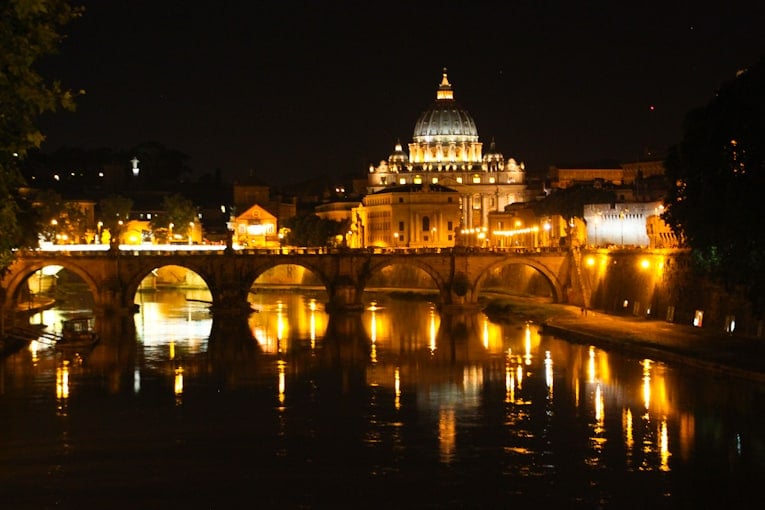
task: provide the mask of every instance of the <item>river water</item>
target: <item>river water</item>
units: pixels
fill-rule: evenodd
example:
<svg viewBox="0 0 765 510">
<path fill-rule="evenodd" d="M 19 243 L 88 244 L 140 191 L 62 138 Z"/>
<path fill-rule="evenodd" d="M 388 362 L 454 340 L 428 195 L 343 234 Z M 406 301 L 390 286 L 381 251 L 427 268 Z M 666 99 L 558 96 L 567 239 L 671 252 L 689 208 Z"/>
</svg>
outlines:
<svg viewBox="0 0 765 510">
<path fill-rule="evenodd" d="M 65 355 L 38 341 L 0 362 L 0 498 L 3 508 L 510 508 L 521 503 L 562 508 L 694 508 L 721 505 L 743 508 L 758 506 L 760 486 L 765 479 L 764 386 L 645 359 L 636 359 L 538 334 L 537 325 L 520 320 L 494 324 L 482 314 L 442 316 L 431 302 L 409 295 L 367 294 L 368 307 L 361 316 L 327 316 L 322 293 L 265 291 L 253 295 L 254 312 L 244 328 L 229 327 L 236 319 L 211 317 L 204 303 L 207 291 L 141 292 L 140 309 L 128 338 L 105 338 L 90 354 Z M 64 317 L 79 310 L 53 309 L 38 317 L 53 332 Z"/>
</svg>

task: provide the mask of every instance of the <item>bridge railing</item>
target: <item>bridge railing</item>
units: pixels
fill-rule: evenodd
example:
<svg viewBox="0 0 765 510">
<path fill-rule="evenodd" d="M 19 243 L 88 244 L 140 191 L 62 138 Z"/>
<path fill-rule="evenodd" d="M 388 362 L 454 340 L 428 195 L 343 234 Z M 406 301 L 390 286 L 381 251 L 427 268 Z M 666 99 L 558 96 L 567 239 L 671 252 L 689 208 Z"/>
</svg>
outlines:
<svg viewBox="0 0 765 510">
<path fill-rule="evenodd" d="M 374 247 L 358 248 L 336 247 L 301 247 L 284 246 L 272 248 L 233 248 L 233 253 L 245 255 L 296 255 L 359 254 L 418 255 L 447 254 L 511 254 L 522 255 L 545 254 L 562 254 L 567 248 L 553 247 L 528 248 L 520 247 L 477 247 L 467 246 L 445 247 Z M 107 245 L 51 245 L 41 249 L 31 249 L 15 250 L 18 257 L 63 256 L 71 256 L 106 257 L 118 254 L 124 256 L 194 256 L 214 254 L 221 255 L 230 250 L 224 245 L 121 245 L 117 248 L 111 248 Z"/>
</svg>

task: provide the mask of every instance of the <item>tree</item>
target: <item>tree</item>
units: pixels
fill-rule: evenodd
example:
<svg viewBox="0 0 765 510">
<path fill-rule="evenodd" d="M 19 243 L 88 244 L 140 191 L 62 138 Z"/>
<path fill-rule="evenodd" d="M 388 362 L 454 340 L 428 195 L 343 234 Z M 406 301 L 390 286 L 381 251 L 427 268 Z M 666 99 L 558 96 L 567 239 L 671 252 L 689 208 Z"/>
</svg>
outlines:
<svg viewBox="0 0 765 510">
<path fill-rule="evenodd" d="M 82 8 L 72 6 L 65 0 L 6 0 L 0 6 L 0 267 L 7 267 L 12 258 L 12 250 L 26 239 L 18 216 L 26 209 L 20 203 L 22 199 L 18 191 L 24 184 L 19 168 L 19 160 L 24 158 L 29 150 L 40 146 L 45 137 L 35 125 L 39 116 L 46 112 L 54 112 L 61 108 L 73 110 L 75 94 L 65 89 L 57 82 L 48 83 L 34 69 L 35 64 L 44 56 L 56 53 L 61 40 L 63 27 L 81 14 Z"/>
<path fill-rule="evenodd" d="M 348 229 L 348 221 L 338 221 L 323 219 L 316 215 L 312 214 L 305 214 L 292 217 L 285 221 L 283 226 L 289 229 L 286 240 L 287 244 L 295 246 L 316 247 L 322 247 L 332 244 L 332 239 L 338 235 L 342 235 L 346 233 Z"/>
<path fill-rule="evenodd" d="M 573 217 L 584 218 L 584 205 L 588 204 L 603 203 L 614 203 L 616 195 L 613 190 L 601 188 L 596 188 L 588 186 L 574 186 L 569 188 L 558 190 L 546 197 L 542 200 L 532 205 L 536 215 L 559 215 L 567 219 L 567 220 Z"/>
<path fill-rule="evenodd" d="M 61 195 L 51 190 L 44 190 L 36 194 L 34 203 L 37 213 L 38 226 L 34 231 L 39 232 L 46 241 L 57 243 L 80 242 L 85 235 L 85 231 L 87 220 L 85 213 L 75 204 L 64 200 Z"/>
<path fill-rule="evenodd" d="M 103 225 L 109 232 L 112 242 L 118 243 L 119 237 L 125 223 L 128 219 L 133 206 L 133 200 L 119 195 L 110 195 L 98 201 Z"/>
<path fill-rule="evenodd" d="M 765 286 L 765 230 L 759 224 L 765 213 L 765 201 L 761 197 L 765 182 L 765 58 L 754 66 L 739 73 L 735 79 L 724 84 L 706 106 L 693 110 L 685 117 L 683 141 L 670 149 L 666 162 L 666 172 L 670 186 L 665 201 L 666 208 L 663 218 L 691 249 L 698 267 L 707 275 L 729 286 L 743 286 L 753 296 L 761 297 Z"/>
<path fill-rule="evenodd" d="M 163 197 L 162 206 L 163 214 L 154 216 L 151 221 L 152 229 L 156 231 L 167 231 L 168 242 L 172 242 L 172 236 L 175 235 L 187 236 L 192 225 L 197 219 L 197 209 L 193 202 L 180 194 L 174 194 Z"/>
</svg>

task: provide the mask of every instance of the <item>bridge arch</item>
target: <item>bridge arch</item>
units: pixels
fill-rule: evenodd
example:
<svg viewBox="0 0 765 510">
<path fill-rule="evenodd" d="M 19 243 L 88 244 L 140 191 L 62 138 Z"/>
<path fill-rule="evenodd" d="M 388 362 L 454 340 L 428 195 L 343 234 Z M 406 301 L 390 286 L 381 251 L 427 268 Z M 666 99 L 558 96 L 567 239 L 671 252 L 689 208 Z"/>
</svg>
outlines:
<svg viewBox="0 0 765 510">
<path fill-rule="evenodd" d="M 528 257 L 514 257 L 512 258 L 507 258 L 490 265 L 480 272 L 474 283 L 473 292 L 476 299 L 486 281 L 495 270 L 512 265 L 521 265 L 531 267 L 546 280 L 550 287 L 553 302 L 560 303 L 564 301 L 564 291 L 555 272 L 538 260 Z"/>
<path fill-rule="evenodd" d="M 60 258 L 55 263 L 26 259 L 21 262 L 16 263 L 5 284 L 5 292 L 3 298 L 2 307 L 4 312 L 11 311 L 22 287 L 34 273 L 52 265 L 59 266 L 77 275 L 86 285 L 93 298 L 94 302 L 96 306 L 103 305 L 99 285 L 85 266 L 77 263 L 74 259 Z"/>
<path fill-rule="evenodd" d="M 375 263 L 371 263 L 359 283 L 359 293 L 363 293 L 372 277 L 381 273 L 385 268 L 399 265 L 413 267 L 420 270 L 428 275 L 435 285 L 438 292 L 441 303 L 449 303 L 451 298 L 449 282 L 445 281 L 442 274 L 436 269 L 429 264 L 415 257 L 392 257 Z"/>
<path fill-rule="evenodd" d="M 211 279 L 210 275 L 201 273 L 198 266 L 195 269 L 194 264 L 164 263 L 156 265 L 150 264 L 142 267 L 135 273 L 131 277 L 126 283 L 125 288 L 125 304 L 133 303 L 144 280 L 155 271 L 163 268 L 176 267 L 192 272 L 201 278 L 212 296 L 213 290 L 211 286 Z"/>
<path fill-rule="evenodd" d="M 309 261 L 303 261 L 297 262 L 293 260 L 289 261 L 272 260 L 265 263 L 259 264 L 253 268 L 253 277 L 250 286 L 255 285 L 257 280 L 262 276 L 266 275 L 268 272 L 281 267 L 292 266 L 296 266 L 306 270 L 316 277 L 327 292 L 329 292 L 331 284 L 330 280 L 319 265 L 313 264 Z"/>
</svg>

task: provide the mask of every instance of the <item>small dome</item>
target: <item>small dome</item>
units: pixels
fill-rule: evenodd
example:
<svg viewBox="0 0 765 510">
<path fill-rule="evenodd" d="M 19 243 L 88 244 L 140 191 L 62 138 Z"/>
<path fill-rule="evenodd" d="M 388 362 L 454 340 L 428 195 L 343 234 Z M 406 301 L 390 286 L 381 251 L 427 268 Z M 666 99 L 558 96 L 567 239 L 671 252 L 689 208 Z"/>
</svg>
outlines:
<svg viewBox="0 0 765 510">
<path fill-rule="evenodd" d="M 408 162 L 408 158 L 407 154 L 403 150 L 401 143 L 398 141 L 395 146 L 394 152 L 390 155 L 388 159 L 389 163 L 402 163 L 404 164 Z"/>
<path fill-rule="evenodd" d="M 493 162 L 504 162 L 504 158 L 503 154 L 497 151 L 495 143 L 492 138 L 489 149 L 483 156 L 483 161 L 488 163 Z"/>
<path fill-rule="evenodd" d="M 448 80 L 446 70 L 444 69 L 442 80 L 437 91 L 436 101 L 426 110 L 421 114 L 415 125 L 413 137 L 415 142 L 441 142 L 446 143 L 450 142 L 473 141 L 478 141 L 478 132 L 473 117 L 454 100 L 452 87 Z"/>
</svg>

